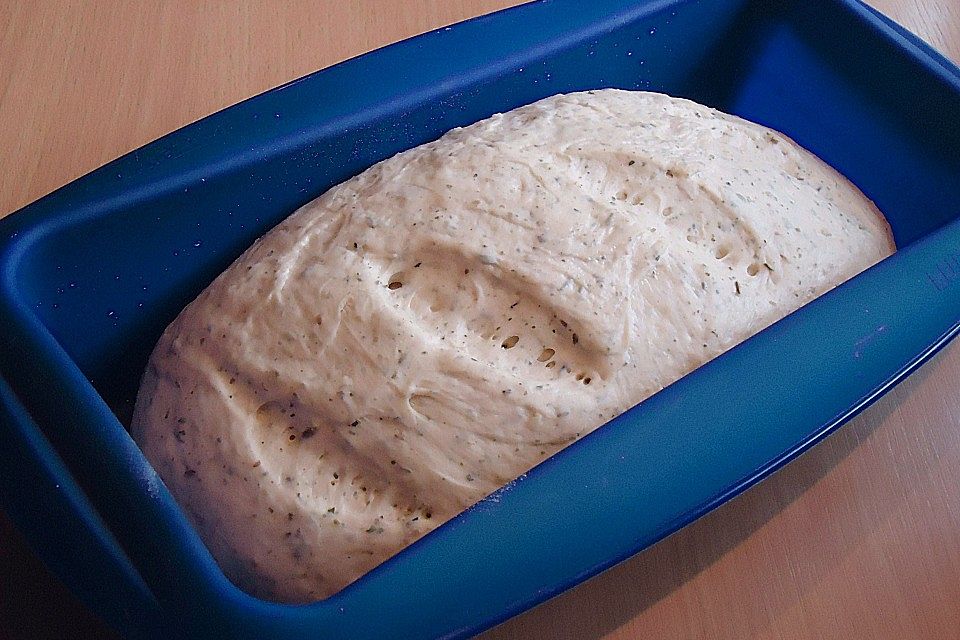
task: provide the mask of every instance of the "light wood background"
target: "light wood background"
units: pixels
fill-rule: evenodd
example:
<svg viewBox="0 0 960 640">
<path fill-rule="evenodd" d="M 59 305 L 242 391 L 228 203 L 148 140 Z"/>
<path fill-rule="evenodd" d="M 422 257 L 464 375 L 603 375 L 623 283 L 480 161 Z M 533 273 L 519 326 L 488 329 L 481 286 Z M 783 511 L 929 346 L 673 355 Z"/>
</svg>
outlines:
<svg viewBox="0 0 960 640">
<path fill-rule="evenodd" d="M 563 595 L 488 632 L 486 640 L 568 638 L 850 639 L 960 638 L 960 343 L 956 343 L 833 437 L 764 483 L 650 550 Z M 516 3 L 509 0 L 345 0 L 211 2 L 0 0 L 0 215 L 6 214 L 125 152 L 241 99 L 351 56 L 411 35 Z M 41 565 L 0 513 L 0 638 L 99 638 L 112 636 Z M 928 40 L 955 61 L 960 61 L 960 0 L 871 0 L 872 4 Z"/>
</svg>

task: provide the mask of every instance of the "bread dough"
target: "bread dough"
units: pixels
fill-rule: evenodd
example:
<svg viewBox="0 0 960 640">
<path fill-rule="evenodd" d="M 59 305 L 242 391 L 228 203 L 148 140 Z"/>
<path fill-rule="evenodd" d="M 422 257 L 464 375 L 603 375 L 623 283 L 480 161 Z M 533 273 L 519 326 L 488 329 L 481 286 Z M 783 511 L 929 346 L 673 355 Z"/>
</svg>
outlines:
<svg viewBox="0 0 960 640">
<path fill-rule="evenodd" d="M 889 227 L 871 202 L 835 171 L 776 131 L 692 103 L 654 93 L 603 90 L 552 97 L 475 124 L 383 161 L 303 207 L 252 246 L 168 327 L 151 357 L 137 402 L 132 433 L 229 577 L 254 595 L 299 603 L 325 597 L 545 458 L 729 348 L 893 252 Z"/>
</svg>

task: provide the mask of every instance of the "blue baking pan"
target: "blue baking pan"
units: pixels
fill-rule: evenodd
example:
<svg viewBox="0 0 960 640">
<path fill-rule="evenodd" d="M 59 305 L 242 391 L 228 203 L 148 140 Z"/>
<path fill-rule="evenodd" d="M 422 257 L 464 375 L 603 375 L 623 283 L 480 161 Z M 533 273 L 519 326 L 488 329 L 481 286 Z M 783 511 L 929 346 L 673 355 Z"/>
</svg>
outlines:
<svg viewBox="0 0 960 640">
<path fill-rule="evenodd" d="M 812 446 L 913 370 L 957 332 L 960 312 L 960 71 L 913 37 L 853 0 L 705 0 L 632 2 L 556 0 L 530 4 L 417 37 L 324 70 L 212 115 L 103 167 L 0 221 L 0 497 L 40 554 L 86 603 L 122 632 L 136 637 L 407 638 L 462 637 L 493 625 L 630 556 L 714 508 Z M 657 90 L 697 100 L 782 130 L 847 175 L 888 215 L 900 252 L 688 376 L 540 465 L 342 591 L 322 602 L 294 607 L 260 601 L 229 583 L 125 429 L 146 357 L 168 321 L 249 244 L 304 202 L 385 157 L 431 139 L 450 129 L 558 92 L 602 87 Z"/>
</svg>

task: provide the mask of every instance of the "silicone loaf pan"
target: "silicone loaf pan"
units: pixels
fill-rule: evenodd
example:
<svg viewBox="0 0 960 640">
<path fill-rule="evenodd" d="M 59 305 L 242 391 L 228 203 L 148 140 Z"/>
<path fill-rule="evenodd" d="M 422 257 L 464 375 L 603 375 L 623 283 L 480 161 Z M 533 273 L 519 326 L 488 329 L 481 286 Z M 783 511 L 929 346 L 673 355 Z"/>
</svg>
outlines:
<svg viewBox="0 0 960 640">
<path fill-rule="evenodd" d="M 918 366 L 958 331 L 960 301 L 960 70 L 895 25 L 853 0 L 663 0 L 643 2 L 557 0 L 528 4 L 414 38 L 323 70 L 219 112 L 112 162 L 0 221 L 0 492 L 2 503 L 42 556 L 83 600 L 118 630 L 133 637 L 410 638 L 463 637 L 489 627 L 643 549 L 732 497 L 816 443 Z M 145 360 L 163 329 L 185 305 L 252 242 L 300 205 L 385 157 L 440 136 L 444 131 L 552 94 L 601 87 L 656 90 L 696 100 L 783 131 L 845 174 L 885 211 L 900 249 L 896 254 L 693 373 L 554 456 L 329 599 L 300 607 L 270 603 L 246 595 L 226 579 L 126 430 Z"/>
</svg>

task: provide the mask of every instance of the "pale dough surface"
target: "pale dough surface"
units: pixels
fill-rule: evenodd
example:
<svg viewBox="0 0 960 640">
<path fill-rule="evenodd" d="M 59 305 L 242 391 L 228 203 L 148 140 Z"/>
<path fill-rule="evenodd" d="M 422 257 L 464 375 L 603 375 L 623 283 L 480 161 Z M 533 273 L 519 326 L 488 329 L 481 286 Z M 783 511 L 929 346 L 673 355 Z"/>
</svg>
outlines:
<svg viewBox="0 0 960 640">
<path fill-rule="evenodd" d="M 438 140 L 383 161 L 300 209 L 254 245 L 178 316 L 157 345 L 143 379 L 131 432 L 229 576 L 251 594 L 300 603 L 329 595 L 538 462 L 737 343 L 893 252 L 889 227 L 872 203 L 835 171 L 779 133 L 693 103 L 653 93 L 607 90 L 556 96 L 451 132 Z"/>
</svg>

